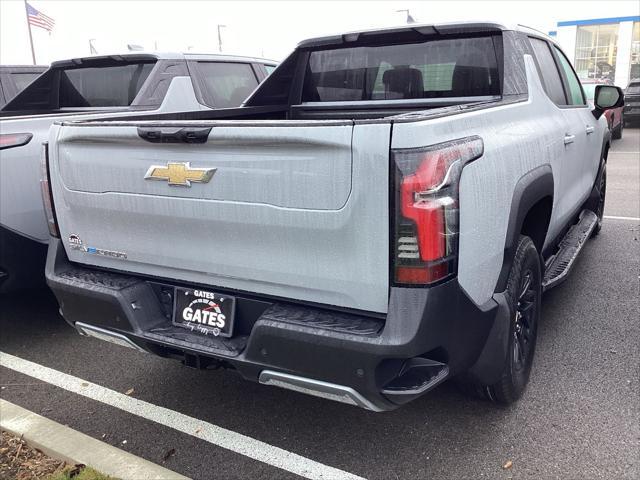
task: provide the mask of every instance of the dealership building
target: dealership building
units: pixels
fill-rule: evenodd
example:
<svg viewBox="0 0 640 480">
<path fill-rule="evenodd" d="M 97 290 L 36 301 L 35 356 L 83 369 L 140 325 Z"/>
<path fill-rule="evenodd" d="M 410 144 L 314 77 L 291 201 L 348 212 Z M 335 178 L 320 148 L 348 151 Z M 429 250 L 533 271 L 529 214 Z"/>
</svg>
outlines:
<svg viewBox="0 0 640 480">
<path fill-rule="evenodd" d="M 640 16 L 620 17 L 562 21 L 557 23 L 557 29 L 548 33 L 556 39 L 572 62 L 580 79 L 584 81 L 600 81 L 614 84 L 625 88 L 631 79 L 640 79 Z"/>
</svg>

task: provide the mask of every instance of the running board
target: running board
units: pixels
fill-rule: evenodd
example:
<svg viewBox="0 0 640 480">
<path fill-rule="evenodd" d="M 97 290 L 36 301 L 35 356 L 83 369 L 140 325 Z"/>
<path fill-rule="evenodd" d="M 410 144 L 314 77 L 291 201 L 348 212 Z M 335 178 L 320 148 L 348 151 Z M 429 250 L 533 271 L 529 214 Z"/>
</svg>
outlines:
<svg viewBox="0 0 640 480">
<path fill-rule="evenodd" d="M 580 215 L 579 221 L 569 229 L 567 233 L 559 245 L 559 250 L 546 264 L 544 278 L 542 284 L 543 290 L 546 291 L 564 281 L 567 277 L 573 266 L 576 259 L 589 238 L 598 220 L 597 215 L 593 212 L 589 210 L 583 210 Z"/>
</svg>

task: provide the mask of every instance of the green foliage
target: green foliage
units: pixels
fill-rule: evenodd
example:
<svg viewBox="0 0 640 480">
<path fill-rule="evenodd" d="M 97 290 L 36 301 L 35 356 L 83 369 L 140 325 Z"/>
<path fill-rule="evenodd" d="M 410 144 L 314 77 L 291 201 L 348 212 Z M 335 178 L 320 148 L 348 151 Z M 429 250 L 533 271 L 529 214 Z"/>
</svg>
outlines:
<svg viewBox="0 0 640 480">
<path fill-rule="evenodd" d="M 117 480 L 117 479 L 100 473 L 90 467 L 68 466 L 46 478 L 46 480 Z"/>
</svg>

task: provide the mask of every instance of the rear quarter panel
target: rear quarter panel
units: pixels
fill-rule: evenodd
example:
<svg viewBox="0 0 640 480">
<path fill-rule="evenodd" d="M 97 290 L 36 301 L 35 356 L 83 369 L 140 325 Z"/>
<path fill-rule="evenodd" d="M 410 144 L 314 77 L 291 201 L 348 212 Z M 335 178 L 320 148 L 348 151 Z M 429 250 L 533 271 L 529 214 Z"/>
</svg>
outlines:
<svg viewBox="0 0 640 480">
<path fill-rule="evenodd" d="M 513 195 L 516 184 L 528 172 L 546 164 L 551 165 L 555 178 L 557 165 L 554 159 L 560 159 L 564 151 L 563 136 L 558 134 L 564 127 L 553 113 L 555 107 L 544 93 L 532 59 L 528 54 L 525 60 L 530 97 L 525 101 L 472 112 L 419 122 L 393 125 L 392 148 L 409 148 L 435 144 L 478 134 L 484 140 L 484 155 L 464 168 L 460 185 L 460 233 L 458 279 L 461 286 L 477 305 L 482 305 L 491 299 L 495 289 L 503 262 L 505 244 Z"/>
</svg>

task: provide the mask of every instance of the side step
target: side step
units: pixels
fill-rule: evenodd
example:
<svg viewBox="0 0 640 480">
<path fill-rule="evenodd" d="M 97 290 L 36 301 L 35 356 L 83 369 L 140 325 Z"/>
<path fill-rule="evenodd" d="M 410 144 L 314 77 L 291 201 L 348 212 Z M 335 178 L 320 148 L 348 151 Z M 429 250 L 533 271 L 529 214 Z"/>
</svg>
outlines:
<svg viewBox="0 0 640 480">
<path fill-rule="evenodd" d="M 383 388 L 382 393 L 394 403 L 401 405 L 410 401 L 432 389 L 446 379 L 449 373 L 449 368 L 447 364 L 421 357 L 415 357 L 405 362 L 398 376 Z"/>
<path fill-rule="evenodd" d="M 567 233 L 559 245 L 559 250 L 546 264 L 544 278 L 542 284 L 544 292 L 557 285 L 566 279 L 573 266 L 575 261 L 591 234 L 597 223 L 597 215 L 593 212 L 589 210 L 583 210 L 580 215 L 579 221 L 569 229 Z"/>
</svg>

